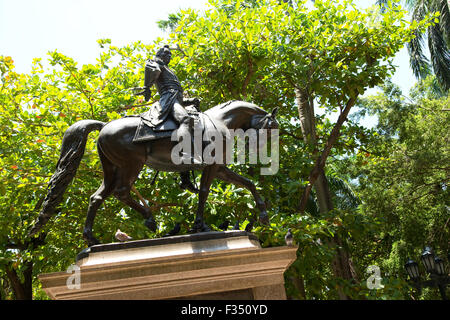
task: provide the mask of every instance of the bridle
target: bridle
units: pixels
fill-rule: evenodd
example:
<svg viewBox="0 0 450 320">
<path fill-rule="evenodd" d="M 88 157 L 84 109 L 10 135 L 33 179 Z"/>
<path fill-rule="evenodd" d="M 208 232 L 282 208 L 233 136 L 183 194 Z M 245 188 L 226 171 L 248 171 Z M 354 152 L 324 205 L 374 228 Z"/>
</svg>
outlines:
<svg viewBox="0 0 450 320">
<path fill-rule="evenodd" d="M 263 116 L 259 115 L 254 116 L 254 117 L 251 122 L 251 127 L 255 129 L 273 129 L 278 128 L 278 124 L 276 120 L 276 115 L 278 111 L 278 107 L 277 107 L 272 110 L 272 112 L 267 114 Z M 276 124 L 276 127 L 272 127 L 273 124 Z"/>
</svg>

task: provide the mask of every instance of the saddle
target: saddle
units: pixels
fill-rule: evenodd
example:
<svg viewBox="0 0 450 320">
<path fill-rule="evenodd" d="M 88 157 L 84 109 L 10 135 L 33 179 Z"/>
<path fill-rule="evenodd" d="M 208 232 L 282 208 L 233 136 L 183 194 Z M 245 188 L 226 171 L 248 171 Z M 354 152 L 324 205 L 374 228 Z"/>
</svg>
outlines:
<svg viewBox="0 0 450 320">
<path fill-rule="evenodd" d="M 152 109 L 136 117 L 140 117 L 140 122 L 137 128 L 133 141 L 135 143 L 140 143 L 171 137 L 173 131 L 178 129 L 179 125 L 169 114 L 163 122 L 154 125 L 152 122 Z M 224 136 L 228 135 L 228 130 L 223 124 L 213 120 L 207 115 L 201 112 L 199 112 L 193 107 L 186 107 L 186 110 L 190 116 L 194 118 L 194 128 L 201 129 L 203 135 L 205 132 L 220 131 Z"/>
<path fill-rule="evenodd" d="M 151 122 L 148 117 L 148 112 L 139 115 L 140 122 L 137 128 L 133 141 L 134 143 L 145 142 L 170 137 L 173 131 L 179 128 L 179 124 L 170 117 L 167 117 L 165 121 L 155 126 Z"/>
</svg>

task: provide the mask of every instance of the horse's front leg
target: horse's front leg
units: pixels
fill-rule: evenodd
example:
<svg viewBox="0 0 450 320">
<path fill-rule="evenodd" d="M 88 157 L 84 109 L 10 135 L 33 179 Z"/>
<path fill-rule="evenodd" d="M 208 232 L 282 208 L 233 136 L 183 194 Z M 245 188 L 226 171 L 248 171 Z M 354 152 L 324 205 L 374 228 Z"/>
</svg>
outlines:
<svg viewBox="0 0 450 320">
<path fill-rule="evenodd" d="M 211 165 L 206 167 L 203 171 L 201 178 L 198 204 L 197 213 L 193 228 L 190 232 L 206 232 L 211 230 L 204 222 L 204 210 L 207 198 L 209 194 L 211 184 L 215 177 L 218 169 L 218 165 Z"/>
<path fill-rule="evenodd" d="M 217 172 L 217 178 L 218 178 L 226 182 L 232 183 L 238 186 L 244 187 L 250 191 L 254 197 L 257 206 L 260 211 L 259 220 L 262 224 L 267 225 L 269 224 L 269 218 L 266 210 L 266 206 L 264 201 L 258 193 L 256 187 L 252 181 L 232 171 L 225 166 L 221 166 Z"/>
</svg>

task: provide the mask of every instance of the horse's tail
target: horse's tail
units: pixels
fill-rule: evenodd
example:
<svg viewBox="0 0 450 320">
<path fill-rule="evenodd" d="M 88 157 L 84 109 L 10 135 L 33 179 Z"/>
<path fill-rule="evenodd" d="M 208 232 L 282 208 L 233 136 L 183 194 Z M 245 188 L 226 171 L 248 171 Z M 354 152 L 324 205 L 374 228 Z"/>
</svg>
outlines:
<svg viewBox="0 0 450 320">
<path fill-rule="evenodd" d="M 46 196 L 43 203 L 42 208 L 37 219 L 28 234 L 30 237 L 36 234 L 47 222 L 55 212 L 57 207 L 62 200 L 63 195 L 69 184 L 73 180 L 84 153 L 87 140 L 89 133 L 95 130 L 101 130 L 106 123 L 94 120 L 81 120 L 69 127 L 66 131 L 63 138 L 60 156 L 56 166 L 55 172 L 52 176 L 49 183 Z"/>
</svg>

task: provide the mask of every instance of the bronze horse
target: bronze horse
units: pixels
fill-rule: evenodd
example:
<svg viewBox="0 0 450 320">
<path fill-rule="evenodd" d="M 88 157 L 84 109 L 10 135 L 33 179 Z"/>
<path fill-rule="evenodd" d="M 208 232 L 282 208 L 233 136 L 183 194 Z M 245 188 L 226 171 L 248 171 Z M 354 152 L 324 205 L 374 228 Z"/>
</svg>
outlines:
<svg viewBox="0 0 450 320">
<path fill-rule="evenodd" d="M 133 138 L 140 121 L 140 117 L 125 117 L 108 123 L 92 120 L 80 120 L 67 129 L 62 142 L 61 153 L 56 170 L 49 183 L 48 191 L 38 218 L 30 231 L 29 236 L 35 235 L 56 211 L 59 204 L 68 185 L 74 177 L 84 152 L 88 135 L 91 131 L 100 130 L 97 146 L 103 170 L 103 181 L 100 187 L 90 198 L 83 235 L 89 246 L 100 243 L 93 235 L 92 229 L 96 212 L 108 196 L 113 195 L 118 199 L 143 215 L 146 220 L 145 224 L 151 231 L 156 231 L 156 224 L 150 209 L 131 198 L 130 191 L 144 165 L 160 171 L 173 171 L 202 170 L 197 211 L 194 225 L 192 231 L 197 232 L 210 231 L 209 227 L 204 222 L 204 207 L 213 179 L 215 178 L 247 188 L 253 195 L 260 213 L 259 218 L 261 223 L 268 224 L 269 220 L 264 202 L 258 193 L 254 184 L 248 179 L 239 175 L 227 168 L 225 164 L 185 164 L 175 165 L 171 158 L 171 150 L 177 141 L 171 141 L 170 137 L 142 143 L 133 143 Z M 214 121 L 222 124 L 229 129 L 274 129 L 279 127 L 275 118 L 277 107 L 271 114 L 253 104 L 241 101 L 232 101 L 214 107 L 208 110 L 204 114 Z"/>
</svg>

